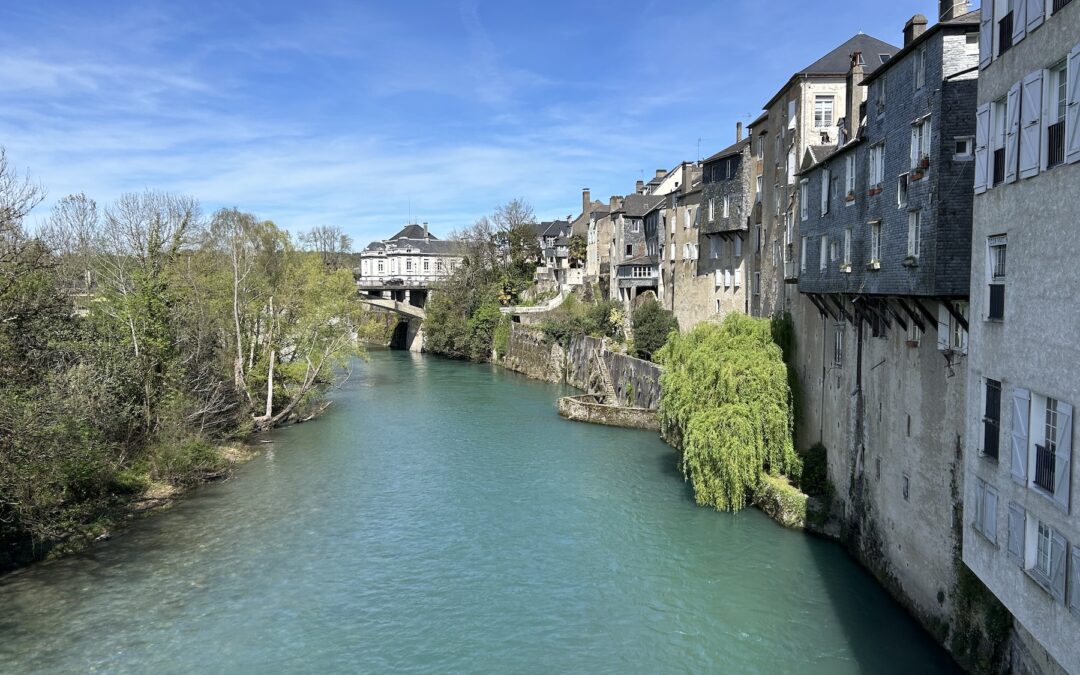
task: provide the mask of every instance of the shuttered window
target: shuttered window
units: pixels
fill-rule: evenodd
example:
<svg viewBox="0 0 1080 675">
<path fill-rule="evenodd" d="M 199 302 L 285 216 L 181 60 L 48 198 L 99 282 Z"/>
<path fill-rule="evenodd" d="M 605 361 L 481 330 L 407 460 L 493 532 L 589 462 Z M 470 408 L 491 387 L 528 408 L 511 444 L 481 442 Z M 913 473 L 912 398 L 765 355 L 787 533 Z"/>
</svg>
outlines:
<svg viewBox="0 0 1080 675">
<path fill-rule="evenodd" d="M 980 61 L 979 65 L 980 69 L 984 69 L 991 63 L 993 56 L 993 2 L 986 2 L 986 11 L 981 12 L 980 23 L 979 43 L 980 45 Z"/>
<path fill-rule="evenodd" d="M 1042 167 L 1050 168 L 1063 164 L 1065 160 L 1065 143 L 1068 81 L 1067 60 L 1064 60 L 1047 71 L 1047 97 L 1046 114 L 1043 123 L 1046 140 L 1046 151 L 1042 161 Z"/>
<path fill-rule="evenodd" d="M 1021 101 L 1022 83 L 1016 83 L 1009 91 L 1007 97 L 1005 124 L 1004 182 L 1009 183 L 1015 182 L 1017 178 L 1017 173 L 1021 119 Z"/>
<path fill-rule="evenodd" d="M 1016 564 L 1023 567 L 1025 560 L 1026 516 L 1026 510 L 1017 503 L 1010 503 L 1009 507 L 1008 534 L 1008 556 Z"/>
<path fill-rule="evenodd" d="M 997 460 L 999 456 L 1001 413 L 1001 381 L 990 379 L 985 379 L 984 408 L 984 427 L 983 456 Z"/>
<path fill-rule="evenodd" d="M 1039 70 L 1026 77 L 1022 84 L 1019 151 L 1019 174 L 1021 178 L 1031 178 L 1040 172 L 1040 152 L 1042 140 L 1042 101 L 1044 72 Z"/>
<path fill-rule="evenodd" d="M 1050 402 L 1054 399 L 1048 399 L 1047 414 L 1047 444 L 1051 442 L 1050 432 L 1053 431 L 1054 463 L 1054 500 L 1067 514 L 1070 506 L 1071 478 L 1071 456 L 1073 408 L 1070 404 L 1059 401 L 1054 401 L 1055 406 L 1053 419 L 1054 425 L 1051 430 L 1050 423 Z"/>
<path fill-rule="evenodd" d="M 1023 3 L 1027 3 L 1026 13 L 1027 11 L 1027 30 L 1029 33 L 1043 24 L 1045 15 L 1045 0 L 1019 0 Z"/>
<path fill-rule="evenodd" d="M 1003 235 L 988 238 L 987 251 L 987 269 L 989 278 L 988 295 L 989 304 L 987 317 L 992 320 L 1004 320 L 1007 238 Z"/>
<path fill-rule="evenodd" d="M 975 194 L 981 194 L 986 191 L 988 184 L 989 151 L 991 104 L 984 104 L 977 109 L 975 151 Z"/>
<path fill-rule="evenodd" d="M 1028 0 L 1014 0 L 1012 41 L 1014 45 L 1024 39 L 1027 33 L 1027 16 Z"/>
<path fill-rule="evenodd" d="M 821 216 L 828 214 L 830 205 L 830 193 L 831 171 L 828 169 L 824 169 L 821 173 L 822 177 L 821 190 Z"/>
<path fill-rule="evenodd" d="M 1080 43 L 1072 51 L 1068 58 L 1067 74 L 1068 80 L 1067 95 L 1065 155 L 1067 163 L 1074 163 L 1080 161 Z"/>
<path fill-rule="evenodd" d="M 809 194 L 808 181 L 804 178 L 800 183 L 800 214 L 801 220 L 805 221 L 808 220 L 808 212 Z"/>
<path fill-rule="evenodd" d="M 1080 616 L 1080 547 L 1073 545 L 1070 565 L 1071 573 L 1069 582 L 1070 590 L 1070 607 L 1074 614 Z"/>
<path fill-rule="evenodd" d="M 985 537 L 992 543 L 997 543 L 997 512 L 998 494 L 995 490 L 980 479 L 975 480 L 975 511 L 972 524 L 974 529 Z"/>
<path fill-rule="evenodd" d="M 1027 481 L 1028 447 L 1028 431 L 1030 400 L 1030 392 L 1024 389 L 1013 389 L 1013 408 L 1011 437 L 1012 441 L 1011 464 L 1011 475 L 1013 480 L 1026 485 Z"/>
</svg>

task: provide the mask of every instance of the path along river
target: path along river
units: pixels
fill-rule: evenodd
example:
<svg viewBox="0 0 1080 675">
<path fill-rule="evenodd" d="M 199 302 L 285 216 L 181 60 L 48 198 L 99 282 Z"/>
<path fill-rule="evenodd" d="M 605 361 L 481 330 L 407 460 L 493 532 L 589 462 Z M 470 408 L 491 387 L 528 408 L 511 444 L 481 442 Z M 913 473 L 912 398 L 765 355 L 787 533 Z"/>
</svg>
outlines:
<svg viewBox="0 0 1080 675">
<path fill-rule="evenodd" d="M 162 515 L 146 519 L 82 554 L 0 578 L 0 672 L 254 672 L 923 673 L 952 672 L 948 658 L 839 546 L 780 528 L 754 509 L 732 516 L 697 507 L 675 467 L 674 452 L 654 434 L 569 423 L 556 416 L 554 401 L 566 389 L 534 382 L 502 370 L 398 352 L 376 352 L 356 370 L 322 420 L 274 433 L 266 451 L 225 483 L 208 486 Z"/>
</svg>

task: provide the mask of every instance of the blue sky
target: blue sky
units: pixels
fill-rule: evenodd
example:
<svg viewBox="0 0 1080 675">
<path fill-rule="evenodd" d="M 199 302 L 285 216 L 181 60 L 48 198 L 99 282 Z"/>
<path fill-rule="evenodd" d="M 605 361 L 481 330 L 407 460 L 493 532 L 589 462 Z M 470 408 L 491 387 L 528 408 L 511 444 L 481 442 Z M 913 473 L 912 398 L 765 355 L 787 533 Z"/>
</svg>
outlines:
<svg viewBox="0 0 1080 675">
<path fill-rule="evenodd" d="M 156 2 L 38 0 L 0 7 L 0 142 L 14 164 L 48 189 L 48 199 L 33 217 L 41 220 L 56 199 L 82 191 L 106 205 L 123 192 L 151 188 L 193 195 L 207 212 L 234 205 L 297 231 L 325 223 L 340 225 L 361 243 L 390 234 L 409 220 L 428 221 L 437 235 L 468 224 L 514 196 L 527 198 L 544 219 L 580 212 L 580 189 L 590 186 L 596 199 L 632 191 L 637 178 L 700 156 L 706 156 L 734 142 L 734 123 L 754 119 L 765 102 L 794 73 L 860 30 L 898 45 L 905 20 L 917 12 L 936 18 L 937 2 L 808 3 L 798 0 L 662 3 L 651 1 L 434 1 L 361 2 L 260 0 Z"/>
</svg>

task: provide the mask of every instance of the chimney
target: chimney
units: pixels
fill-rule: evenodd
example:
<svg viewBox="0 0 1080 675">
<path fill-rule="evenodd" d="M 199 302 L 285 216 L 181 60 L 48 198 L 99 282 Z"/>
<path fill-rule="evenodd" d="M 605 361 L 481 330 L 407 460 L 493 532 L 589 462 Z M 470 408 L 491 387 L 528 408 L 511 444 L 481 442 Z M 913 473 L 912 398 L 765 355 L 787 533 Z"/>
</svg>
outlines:
<svg viewBox="0 0 1080 675">
<path fill-rule="evenodd" d="M 427 221 L 423 223 L 424 231 L 424 237 L 426 241 L 430 238 L 428 225 Z"/>
<path fill-rule="evenodd" d="M 655 177 L 658 178 L 664 178 L 667 174 L 667 170 L 665 169 L 657 169 L 656 172 Z"/>
<path fill-rule="evenodd" d="M 908 46 L 911 42 L 921 36 L 926 31 L 928 20 L 924 15 L 918 14 L 910 19 L 905 26 L 904 31 L 904 47 Z"/>
<path fill-rule="evenodd" d="M 636 194 L 644 194 L 644 180 L 636 180 Z"/>
<path fill-rule="evenodd" d="M 737 143 L 742 141 L 743 129 L 743 125 L 741 121 L 738 121 L 736 127 L 736 141 Z"/>
<path fill-rule="evenodd" d="M 959 16 L 966 14 L 970 11 L 970 3 L 966 0 L 940 0 L 940 14 L 939 21 L 948 21 L 956 18 Z"/>
<path fill-rule="evenodd" d="M 857 136 L 861 121 L 860 109 L 866 98 L 866 88 L 860 84 L 864 77 L 864 62 L 861 52 L 857 51 L 852 54 L 846 82 L 846 94 L 847 108 L 845 112 L 845 141 L 850 141 Z"/>
<path fill-rule="evenodd" d="M 582 193 L 582 214 L 587 215 L 591 212 L 591 194 L 589 188 L 583 188 Z"/>
<path fill-rule="evenodd" d="M 609 206 L 610 212 L 614 212 L 614 211 L 618 210 L 619 206 L 620 198 L 617 196 L 611 196 L 609 202 Z"/>
</svg>

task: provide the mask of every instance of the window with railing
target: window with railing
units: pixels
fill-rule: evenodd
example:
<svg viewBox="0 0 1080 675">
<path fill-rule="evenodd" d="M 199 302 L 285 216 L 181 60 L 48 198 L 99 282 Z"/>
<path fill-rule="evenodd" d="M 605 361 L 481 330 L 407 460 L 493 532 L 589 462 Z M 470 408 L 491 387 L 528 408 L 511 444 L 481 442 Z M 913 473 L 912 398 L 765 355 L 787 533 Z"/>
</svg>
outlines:
<svg viewBox="0 0 1080 675">
<path fill-rule="evenodd" d="M 995 186 L 1004 182 L 1005 178 L 1005 148 L 995 149 L 993 156 L 993 183 Z"/>
<path fill-rule="evenodd" d="M 1001 235 L 988 238 L 989 260 L 990 265 L 989 302 L 988 318 L 996 320 L 1004 319 L 1007 241 L 1005 235 Z"/>
<path fill-rule="evenodd" d="M 1063 61 L 1050 69 L 1048 84 L 1050 97 L 1047 108 L 1048 115 L 1047 124 L 1047 167 L 1051 168 L 1063 164 L 1065 157 L 1065 122 L 1067 106 L 1067 64 Z"/>
<path fill-rule="evenodd" d="M 998 54 L 1002 55 L 1008 51 L 1013 45 L 1014 12 L 1010 11 L 998 22 L 999 32 L 999 47 Z"/>
</svg>

